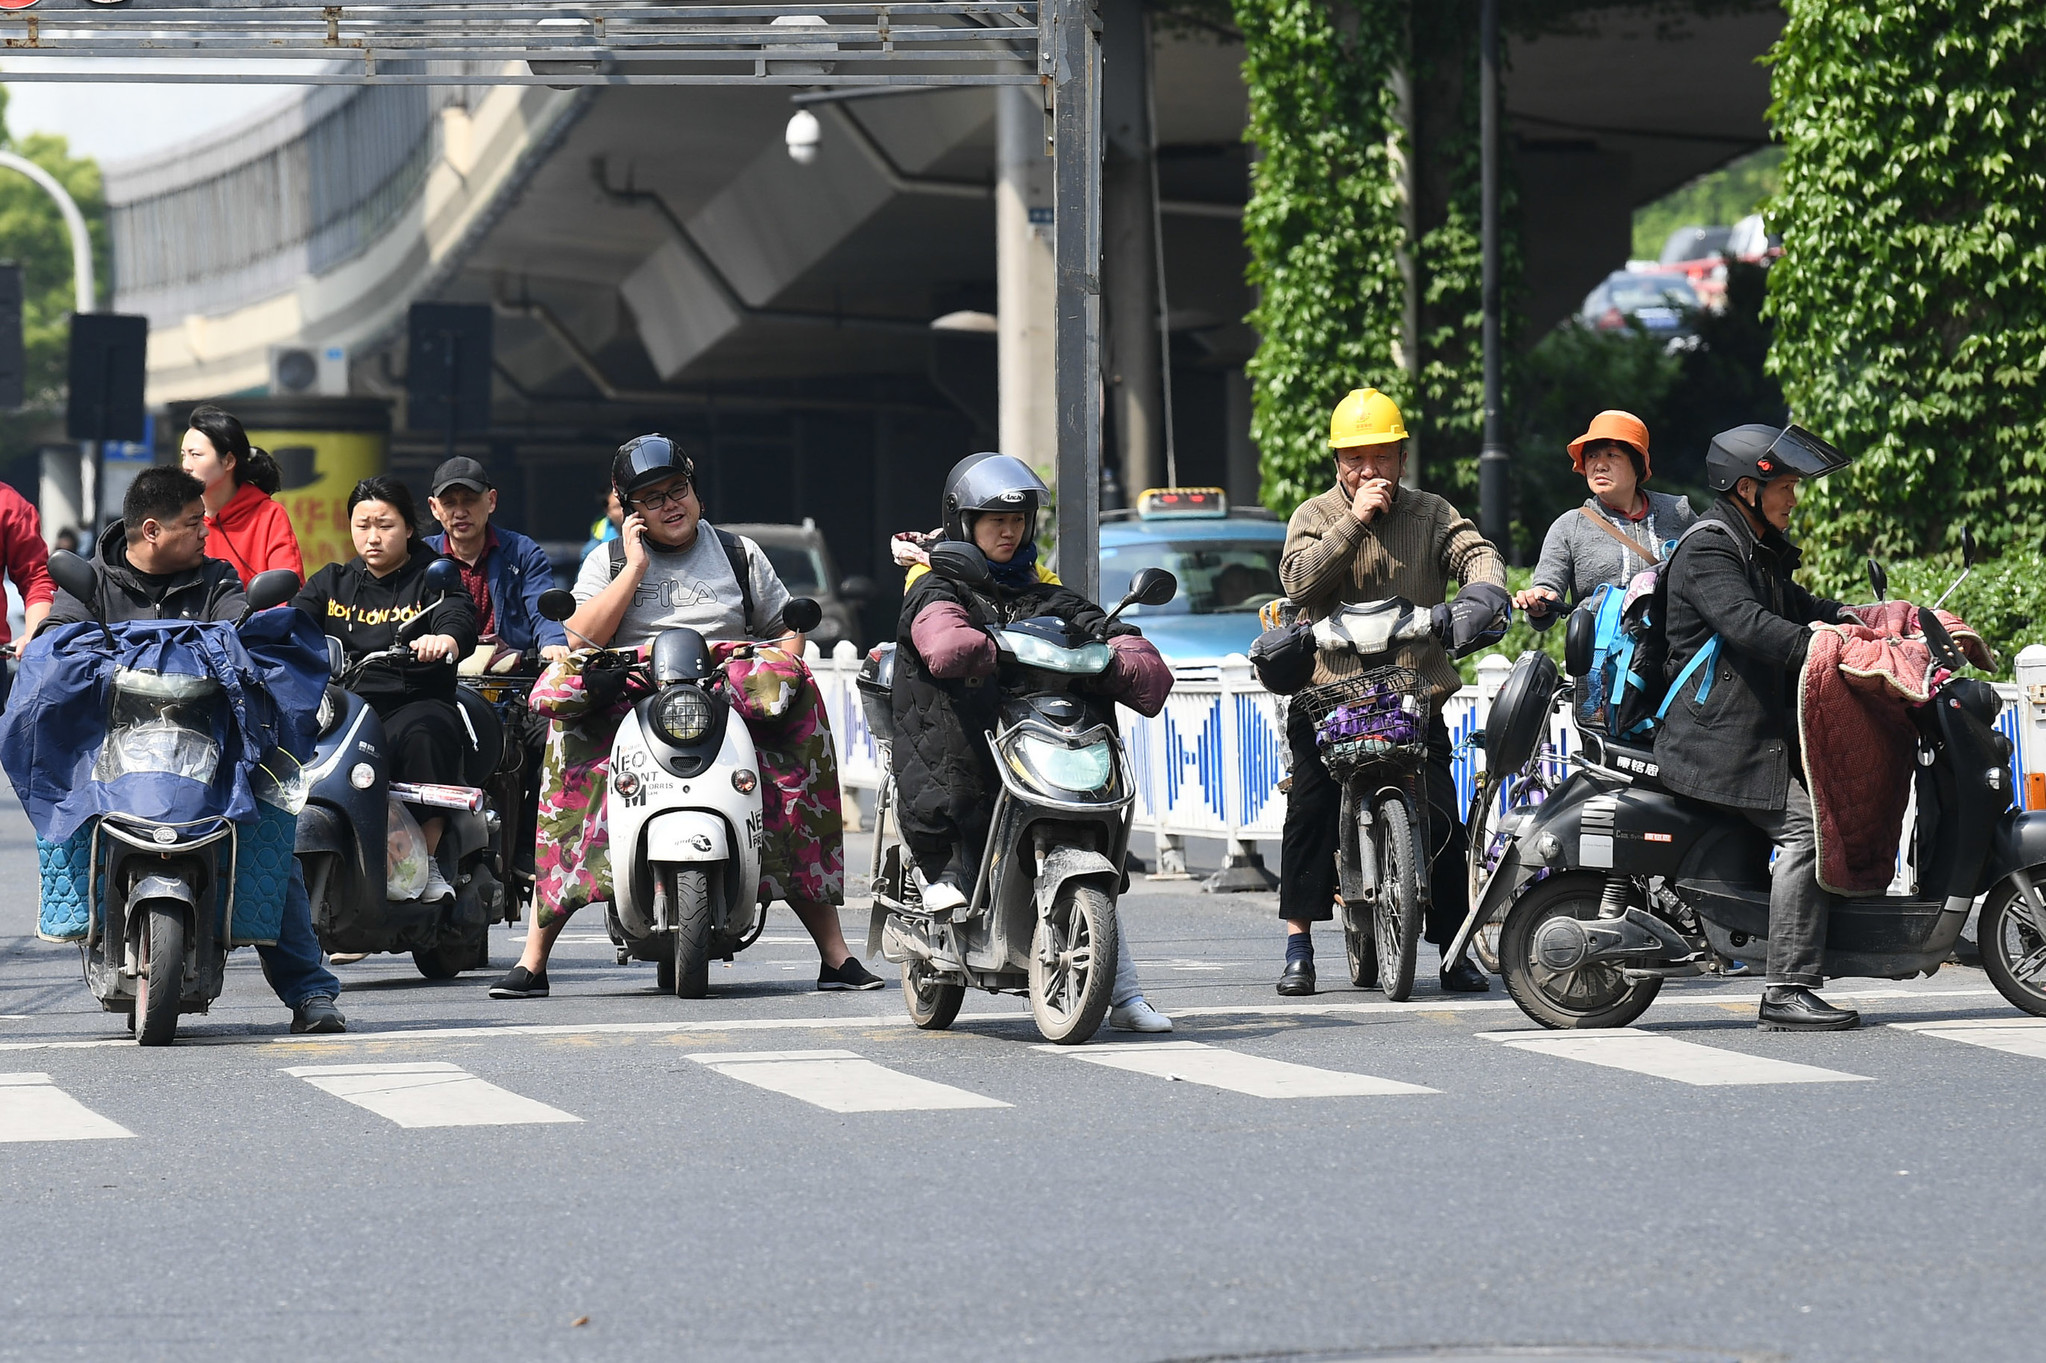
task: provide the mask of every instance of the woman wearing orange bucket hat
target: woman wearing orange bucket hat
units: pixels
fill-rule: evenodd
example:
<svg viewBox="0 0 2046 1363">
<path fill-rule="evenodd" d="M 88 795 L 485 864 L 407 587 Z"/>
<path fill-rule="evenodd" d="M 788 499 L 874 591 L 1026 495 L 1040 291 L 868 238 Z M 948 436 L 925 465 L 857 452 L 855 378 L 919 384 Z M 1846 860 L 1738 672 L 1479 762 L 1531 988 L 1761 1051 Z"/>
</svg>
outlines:
<svg viewBox="0 0 2046 1363">
<path fill-rule="evenodd" d="M 1583 601 L 1603 583 L 1625 582 L 1663 557 L 1667 545 L 1698 517 L 1683 496 L 1646 491 L 1642 486 L 1650 477 L 1649 436 L 1645 423 L 1629 412 L 1607 409 L 1592 419 L 1585 433 L 1568 445 L 1574 470 L 1585 477 L 1592 494 L 1583 505 L 1559 517 L 1548 530 L 1530 586 L 1514 598 L 1538 630 L 1547 628 L 1569 606 Z"/>
</svg>

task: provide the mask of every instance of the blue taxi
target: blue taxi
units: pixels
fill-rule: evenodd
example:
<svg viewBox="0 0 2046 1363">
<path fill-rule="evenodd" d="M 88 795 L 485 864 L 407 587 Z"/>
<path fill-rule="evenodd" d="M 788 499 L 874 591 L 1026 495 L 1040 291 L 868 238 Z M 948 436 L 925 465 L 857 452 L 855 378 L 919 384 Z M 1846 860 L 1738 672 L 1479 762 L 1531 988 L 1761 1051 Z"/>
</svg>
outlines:
<svg viewBox="0 0 2046 1363">
<path fill-rule="evenodd" d="M 1245 654 L 1261 631 L 1257 608 L 1281 595 L 1279 567 L 1287 526 L 1263 508 L 1232 509 L 1219 488 L 1169 488 L 1144 491 L 1131 511 L 1103 511 L 1100 529 L 1101 600 L 1111 603 L 1122 599 L 1135 572 L 1154 565 L 1173 572 L 1181 584 L 1174 600 L 1162 607 L 1132 606 L 1125 614 L 1172 664 L 1218 660 L 1230 654 Z"/>
</svg>

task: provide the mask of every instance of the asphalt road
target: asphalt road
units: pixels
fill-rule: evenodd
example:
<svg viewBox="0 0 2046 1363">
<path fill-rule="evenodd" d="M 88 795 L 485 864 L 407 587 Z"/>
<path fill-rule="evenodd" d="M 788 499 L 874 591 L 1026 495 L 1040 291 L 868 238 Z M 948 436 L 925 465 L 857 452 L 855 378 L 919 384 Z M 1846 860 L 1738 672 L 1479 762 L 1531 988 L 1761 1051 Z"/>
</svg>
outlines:
<svg viewBox="0 0 2046 1363">
<path fill-rule="evenodd" d="M 815 955 L 786 911 L 697 1004 L 657 995 L 650 966 L 616 967 L 595 915 L 569 929 L 546 1002 L 491 1002 L 481 973 L 433 985 L 396 957 L 343 968 L 348 1036 L 293 1039 L 249 952 L 232 959 L 226 996 L 170 1050 L 140 1051 L 82 989 L 75 950 L 34 939 L 34 844 L 11 801 L 0 826 L 0 1089 L 0 1154 L 0 1359 L 963 1359 L 1153 1360 L 1576 1345 L 1569 1357 L 1805 1360 L 2038 1359 L 2046 1258 L 2046 1195 L 2030 1163 L 2046 1108 L 2046 1041 L 1969 969 L 1909 983 L 1843 982 L 1871 1024 L 1858 1033 L 1804 1037 L 1756 1033 L 1752 982 L 1673 984 L 1631 1038 L 1537 1034 L 1504 997 L 1422 997 L 1402 1007 L 1342 984 L 1339 942 L 1322 942 L 1324 995 L 1278 999 L 1275 902 L 1140 880 L 1124 904 L 1152 1000 L 1180 1019 L 1171 1051 L 1114 1033 L 1079 1051 L 1040 1050 L 1019 1000 L 976 995 L 952 1032 L 917 1033 L 894 990 L 814 994 Z M 848 937 L 864 942 L 864 911 L 847 910 Z"/>
</svg>

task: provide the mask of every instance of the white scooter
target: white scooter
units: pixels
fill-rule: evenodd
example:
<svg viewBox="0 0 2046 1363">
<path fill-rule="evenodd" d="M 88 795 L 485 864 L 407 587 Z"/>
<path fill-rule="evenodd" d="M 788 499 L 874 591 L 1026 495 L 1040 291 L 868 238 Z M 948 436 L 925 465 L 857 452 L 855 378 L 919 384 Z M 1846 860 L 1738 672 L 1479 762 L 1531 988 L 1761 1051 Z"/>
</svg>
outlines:
<svg viewBox="0 0 2046 1363">
<path fill-rule="evenodd" d="M 630 662 L 627 669 L 650 689 L 622 722 L 613 742 L 606 805 L 613 874 L 609 927 L 622 959 L 653 960 L 660 988 L 685 999 L 707 996 L 711 958 L 728 960 L 759 937 L 767 906 L 757 898 L 764 824 L 755 746 L 743 720 L 735 720 L 703 636 L 691 628 L 666 629 L 655 639 L 649 662 Z M 785 628 L 805 634 L 822 619 L 818 604 L 807 598 L 792 598 L 782 611 Z M 556 588 L 541 597 L 541 614 L 563 622 L 577 609 L 573 594 Z M 600 649 L 616 659 L 630 654 Z"/>
</svg>

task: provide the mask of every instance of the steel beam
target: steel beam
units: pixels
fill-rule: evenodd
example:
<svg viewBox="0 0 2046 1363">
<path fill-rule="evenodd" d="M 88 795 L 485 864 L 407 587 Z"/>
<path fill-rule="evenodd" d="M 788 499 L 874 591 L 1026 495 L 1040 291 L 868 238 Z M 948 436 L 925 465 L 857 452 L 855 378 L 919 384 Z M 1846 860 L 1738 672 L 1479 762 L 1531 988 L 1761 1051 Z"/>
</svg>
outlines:
<svg viewBox="0 0 2046 1363">
<path fill-rule="evenodd" d="M 1102 176 L 1102 99 L 1101 20 L 1091 0 L 1045 0 L 1051 17 L 1049 42 L 1043 42 L 1041 60 L 1051 82 L 1053 101 L 1055 258 L 1056 270 L 1054 393 L 1058 424 L 1058 498 L 1057 525 L 1060 573 L 1064 582 L 1090 599 L 1098 599 L 1102 389 L 1100 359 L 1100 287 Z"/>
</svg>

